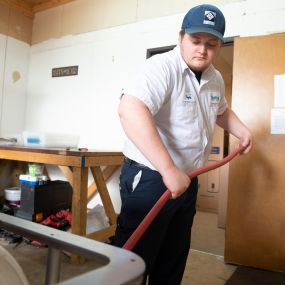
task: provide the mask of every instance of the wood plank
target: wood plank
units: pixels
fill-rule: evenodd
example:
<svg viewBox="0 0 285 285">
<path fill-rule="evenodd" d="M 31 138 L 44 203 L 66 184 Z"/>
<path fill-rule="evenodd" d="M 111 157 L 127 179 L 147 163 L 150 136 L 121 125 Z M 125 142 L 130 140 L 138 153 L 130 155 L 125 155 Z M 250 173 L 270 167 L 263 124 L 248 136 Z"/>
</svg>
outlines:
<svg viewBox="0 0 285 285">
<path fill-rule="evenodd" d="M 10 10 L 8 6 L 0 3 L 0 33 L 4 35 L 8 35 L 9 27 L 9 22 Z"/>
<path fill-rule="evenodd" d="M 1 149 L 0 152 L 0 159 L 23 161 L 38 163 L 50 164 L 68 166 L 73 166 L 80 167 L 82 163 L 81 158 L 82 157 L 71 156 L 61 155 L 42 153 L 19 151 L 7 150 Z"/>
<path fill-rule="evenodd" d="M 99 156 L 99 155 L 95 157 L 86 157 L 85 165 L 88 167 L 92 166 L 113 165 L 120 165 L 123 163 L 124 157 L 122 153 L 118 153 L 120 154 L 105 156 L 107 155 L 103 155 L 103 154 Z"/>
<path fill-rule="evenodd" d="M 116 228 L 116 224 L 114 224 L 107 228 L 97 231 L 93 233 L 88 234 L 86 237 L 96 240 L 101 241 L 105 241 L 109 238 L 113 236 L 114 236 Z"/>
<path fill-rule="evenodd" d="M 117 216 L 114 210 L 114 208 L 105 182 L 103 176 L 100 166 L 97 167 L 91 167 L 91 171 L 94 178 L 94 180 L 98 188 L 98 191 L 100 195 L 105 211 L 106 214 L 109 219 L 110 226 L 116 224 Z"/>
<path fill-rule="evenodd" d="M 107 166 L 103 171 L 103 177 L 105 182 L 107 182 L 112 175 L 116 172 L 119 167 L 120 166 Z M 88 203 L 93 197 L 97 191 L 97 186 L 95 182 L 93 182 L 93 183 L 89 185 L 88 189 L 87 198 Z"/>
<path fill-rule="evenodd" d="M 4 4 L 10 8 L 21 13 L 22 14 L 30 18 L 34 18 L 34 13 L 31 5 L 30 4 L 25 2 L 26 1 L 18 0 L 0 0 L 0 4 Z"/>
<path fill-rule="evenodd" d="M 88 169 L 82 169 L 78 167 L 74 167 L 73 178 L 73 185 L 72 208 L 72 232 L 80 235 L 85 236 L 86 232 L 86 227 L 87 209 L 86 204 L 87 206 L 87 185 Z"/>
<path fill-rule="evenodd" d="M 9 9 L 9 19 L 8 24 L 9 22 L 8 36 L 26 43 L 31 44 L 32 35 L 33 23 L 33 19 L 30 17 L 25 16 L 24 14 L 20 12 L 13 9 Z"/>
<path fill-rule="evenodd" d="M 87 191 L 88 169 L 86 168 L 74 167 L 73 172 L 73 184 L 72 207 L 72 224 L 71 228 L 73 233 L 82 236 L 86 236 L 87 210 Z M 71 262 L 74 264 L 79 264 L 85 261 L 83 258 L 78 256 L 72 255 L 71 258 Z"/>
<path fill-rule="evenodd" d="M 70 2 L 74 1 L 76 0 L 50 0 L 46 1 L 42 1 L 42 3 L 36 4 L 34 4 L 33 8 L 33 12 L 37 13 L 38 12 L 52 8 L 66 4 Z"/>
<path fill-rule="evenodd" d="M 73 172 L 71 167 L 58 165 L 59 170 L 60 169 L 67 179 L 71 186 L 73 186 Z"/>
</svg>

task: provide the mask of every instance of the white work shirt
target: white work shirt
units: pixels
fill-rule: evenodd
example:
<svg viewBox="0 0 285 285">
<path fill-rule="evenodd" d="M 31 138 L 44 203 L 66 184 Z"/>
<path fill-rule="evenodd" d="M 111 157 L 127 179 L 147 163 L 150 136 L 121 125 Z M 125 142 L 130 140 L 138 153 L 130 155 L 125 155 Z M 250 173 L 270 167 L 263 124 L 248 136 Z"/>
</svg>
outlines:
<svg viewBox="0 0 285 285">
<path fill-rule="evenodd" d="M 203 73 L 199 84 L 193 72 L 188 68 L 181 55 L 179 45 L 171 51 L 151 57 L 146 61 L 138 75 L 128 87 L 124 88 L 123 94 L 134 96 L 144 102 L 152 114 L 158 131 L 164 144 L 169 152 L 176 165 L 185 171 L 190 171 L 204 165 L 207 160 L 211 150 L 211 144 L 217 115 L 222 114 L 227 108 L 227 104 L 224 93 L 224 82 L 221 75 L 212 65 L 206 69 Z M 131 141 L 127 137 L 123 150 L 124 155 L 155 170 L 154 166 L 150 163 Z"/>
</svg>

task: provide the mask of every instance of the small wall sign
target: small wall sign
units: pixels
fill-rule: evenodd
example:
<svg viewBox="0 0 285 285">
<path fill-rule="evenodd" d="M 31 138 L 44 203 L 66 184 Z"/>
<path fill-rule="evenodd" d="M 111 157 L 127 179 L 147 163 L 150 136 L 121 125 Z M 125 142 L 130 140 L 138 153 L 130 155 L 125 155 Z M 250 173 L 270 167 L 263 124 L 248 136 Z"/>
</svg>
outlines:
<svg viewBox="0 0 285 285">
<path fill-rule="evenodd" d="M 67 67 L 53 68 L 52 71 L 52 77 L 58 77 L 69 76 L 73 76 L 78 75 L 78 66 L 69 66 Z"/>
<path fill-rule="evenodd" d="M 216 146 L 213 146 L 211 149 L 211 154 L 220 154 L 220 147 Z"/>
</svg>

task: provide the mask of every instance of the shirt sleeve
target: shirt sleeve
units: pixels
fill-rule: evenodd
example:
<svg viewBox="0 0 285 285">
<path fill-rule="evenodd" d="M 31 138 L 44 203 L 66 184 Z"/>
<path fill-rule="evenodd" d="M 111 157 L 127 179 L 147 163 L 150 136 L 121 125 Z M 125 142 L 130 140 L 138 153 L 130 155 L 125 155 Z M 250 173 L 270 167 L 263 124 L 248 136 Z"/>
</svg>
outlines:
<svg viewBox="0 0 285 285">
<path fill-rule="evenodd" d="M 134 96 L 142 101 L 148 108 L 154 116 L 160 109 L 169 95 L 168 89 L 170 77 L 169 69 L 168 68 L 163 55 L 157 55 L 148 59 L 143 65 L 139 71 L 136 77 L 124 88 L 123 93 L 129 95 Z"/>
</svg>

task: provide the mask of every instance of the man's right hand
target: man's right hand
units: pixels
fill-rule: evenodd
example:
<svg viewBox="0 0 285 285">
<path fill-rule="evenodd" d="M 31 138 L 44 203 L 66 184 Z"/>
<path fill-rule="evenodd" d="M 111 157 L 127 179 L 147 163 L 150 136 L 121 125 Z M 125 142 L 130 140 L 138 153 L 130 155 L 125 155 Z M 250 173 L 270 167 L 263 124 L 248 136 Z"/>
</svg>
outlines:
<svg viewBox="0 0 285 285">
<path fill-rule="evenodd" d="M 174 166 L 166 170 L 164 170 L 162 176 L 164 183 L 171 193 L 172 194 L 172 198 L 174 199 L 178 197 L 184 193 L 190 185 L 191 181 L 190 177 L 183 171 L 177 167 L 175 166 Z"/>
</svg>

